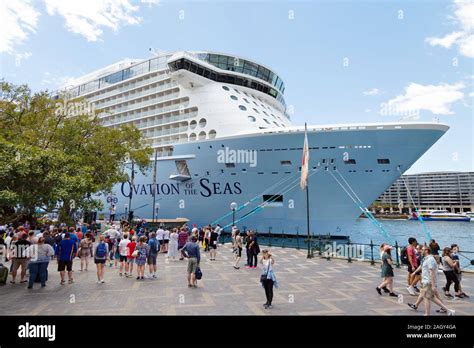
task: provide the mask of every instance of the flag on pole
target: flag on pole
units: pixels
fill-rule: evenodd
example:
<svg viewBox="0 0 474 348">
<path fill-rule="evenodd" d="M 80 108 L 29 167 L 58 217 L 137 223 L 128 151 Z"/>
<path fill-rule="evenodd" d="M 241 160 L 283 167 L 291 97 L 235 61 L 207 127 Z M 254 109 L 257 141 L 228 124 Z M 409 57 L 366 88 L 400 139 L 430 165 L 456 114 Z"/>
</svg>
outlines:
<svg viewBox="0 0 474 348">
<path fill-rule="evenodd" d="M 308 183 L 308 176 L 309 156 L 309 152 L 307 134 L 307 128 L 305 123 L 305 134 L 303 152 L 302 158 L 301 173 L 300 186 L 303 191 L 306 187 Z"/>
</svg>

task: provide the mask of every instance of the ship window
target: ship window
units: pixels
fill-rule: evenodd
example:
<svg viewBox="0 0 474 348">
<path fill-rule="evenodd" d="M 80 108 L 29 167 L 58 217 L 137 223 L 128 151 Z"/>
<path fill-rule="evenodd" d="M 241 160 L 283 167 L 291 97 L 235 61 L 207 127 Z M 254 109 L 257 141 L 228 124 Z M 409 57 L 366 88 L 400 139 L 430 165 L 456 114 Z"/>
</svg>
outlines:
<svg viewBox="0 0 474 348">
<path fill-rule="evenodd" d="M 249 103 L 249 101 L 245 98 L 242 99 L 247 103 Z"/>
<path fill-rule="evenodd" d="M 203 131 L 202 130 L 199 134 L 199 139 L 202 140 L 206 138 L 206 133 Z"/>
<path fill-rule="evenodd" d="M 378 164 L 389 164 L 390 162 L 390 160 L 388 159 L 377 159 Z"/>
<path fill-rule="evenodd" d="M 253 109 L 257 114 L 260 113 L 256 108 L 253 108 Z"/>
<path fill-rule="evenodd" d="M 231 95 L 230 98 L 234 100 L 238 100 L 238 97 L 234 96 L 236 95 Z"/>
<path fill-rule="evenodd" d="M 268 124 L 270 124 L 270 122 L 266 119 L 264 118 L 263 120 Z"/>
<path fill-rule="evenodd" d="M 356 164 L 356 160 L 354 159 L 347 159 L 349 160 L 345 160 L 344 163 L 347 164 Z"/>
<path fill-rule="evenodd" d="M 213 129 L 209 131 L 208 135 L 210 139 L 214 139 L 216 136 L 216 130 Z"/>
<path fill-rule="evenodd" d="M 201 128 L 206 126 L 207 122 L 206 119 L 202 118 L 201 118 L 199 122 L 199 125 Z"/>
<path fill-rule="evenodd" d="M 246 111 L 248 109 L 243 105 L 239 105 L 239 109 L 243 111 Z"/>
<path fill-rule="evenodd" d="M 280 160 L 281 165 L 288 166 L 290 166 L 292 164 L 290 160 L 282 160 L 281 162 Z"/>
<path fill-rule="evenodd" d="M 275 194 L 273 195 L 263 195 L 262 198 L 263 198 L 263 202 L 267 202 L 267 206 L 283 206 L 283 195 Z"/>
<path fill-rule="evenodd" d="M 190 127 L 191 129 L 195 129 L 197 125 L 197 124 L 196 120 L 192 120 L 190 123 Z"/>
<path fill-rule="evenodd" d="M 254 122 L 256 122 L 256 118 L 253 116 L 247 116 L 249 121 Z"/>
<path fill-rule="evenodd" d="M 235 167 L 235 163 L 225 163 L 225 166 L 228 168 L 234 168 Z"/>
<path fill-rule="evenodd" d="M 189 136 L 189 140 L 191 141 L 195 141 L 196 139 L 196 134 L 195 133 L 191 133 Z"/>
<path fill-rule="evenodd" d="M 234 89 L 235 92 L 239 94 L 241 93 L 236 89 Z"/>
</svg>

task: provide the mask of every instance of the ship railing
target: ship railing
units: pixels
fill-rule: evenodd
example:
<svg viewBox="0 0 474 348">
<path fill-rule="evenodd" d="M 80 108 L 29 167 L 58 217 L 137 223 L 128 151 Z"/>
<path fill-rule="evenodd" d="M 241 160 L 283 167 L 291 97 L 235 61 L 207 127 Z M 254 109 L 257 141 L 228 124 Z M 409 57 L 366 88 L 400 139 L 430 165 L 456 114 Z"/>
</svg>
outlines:
<svg viewBox="0 0 474 348">
<path fill-rule="evenodd" d="M 381 263 L 381 255 L 380 244 L 376 244 L 372 240 L 368 243 L 361 243 L 353 241 L 348 237 L 344 236 L 325 235 L 311 236 L 310 238 L 296 230 L 296 234 L 276 233 L 269 227 L 265 232 L 254 231 L 259 245 L 264 245 L 270 247 L 291 248 L 307 250 L 309 243 L 310 257 L 325 258 L 328 262 L 332 259 L 343 259 L 350 263 L 356 261 L 369 262 L 372 266 L 377 263 Z M 465 272 L 474 273 L 474 251 L 462 250 L 458 252 L 461 270 Z M 396 268 L 406 267 L 402 264 L 401 257 L 401 251 L 404 246 L 395 241 L 392 252 L 393 263 Z M 224 232 L 219 238 L 219 242 L 223 244 L 232 242 L 230 233 Z M 246 234 L 245 227 L 241 234 L 244 238 Z"/>
</svg>

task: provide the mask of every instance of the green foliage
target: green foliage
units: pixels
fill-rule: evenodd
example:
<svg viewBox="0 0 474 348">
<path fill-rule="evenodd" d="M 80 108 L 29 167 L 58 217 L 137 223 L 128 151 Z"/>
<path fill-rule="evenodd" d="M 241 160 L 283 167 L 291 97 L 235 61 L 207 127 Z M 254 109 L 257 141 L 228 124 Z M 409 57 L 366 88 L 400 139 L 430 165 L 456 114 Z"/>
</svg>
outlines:
<svg viewBox="0 0 474 348">
<path fill-rule="evenodd" d="M 18 86 L 2 81 L 0 103 L 0 181 L 0 222 L 20 218 L 25 216 L 30 218 L 38 207 L 49 210 L 59 203 L 62 207 L 61 216 L 67 217 L 70 211 L 69 202 L 75 200 L 76 210 L 89 211 L 100 207 L 100 202 L 92 198 L 95 193 L 110 191 L 115 183 L 127 180 L 127 176 L 123 169 L 123 164 L 128 160 L 133 160 L 142 171 L 147 169 L 152 151 L 137 128 L 126 124 L 117 128 L 102 127 L 99 115 L 100 110 L 95 111 L 82 99 L 68 100 L 64 97 L 55 100 L 46 92 L 32 93 L 27 86 Z M 16 212 L 12 215 L 6 214 L 14 208 Z"/>
</svg>

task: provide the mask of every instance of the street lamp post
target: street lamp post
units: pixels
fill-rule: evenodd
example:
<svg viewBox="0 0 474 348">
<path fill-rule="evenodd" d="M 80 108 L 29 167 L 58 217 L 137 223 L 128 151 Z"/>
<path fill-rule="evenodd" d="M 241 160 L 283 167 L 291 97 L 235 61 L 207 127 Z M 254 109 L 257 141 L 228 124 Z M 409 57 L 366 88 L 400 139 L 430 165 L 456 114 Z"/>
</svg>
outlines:
<svg viewBox="0 0 474 348">
<path fill-rule="evenodd" d="M 158 220 L 158 215 L 160 207 L 160 205 L 161 204 L 157 203 L 155 204 L 156 220 L 157 222 Z"/>
<path fill-rule="evenodd" d="M 239 205 L 235 202 L 232 202 L 230 205 L 230 209 L 231 209 L 233 214 L 231 215 L 233 216 L 232 225 L 235 226 L 235 212 L 238 206 Z"/>
<path fill-rule="evenodd" d="M 124 204 L 125 212 L 125 216 L 128 222 L 128 209 L 129 205 L 128 204 Z"/>
</svg>

